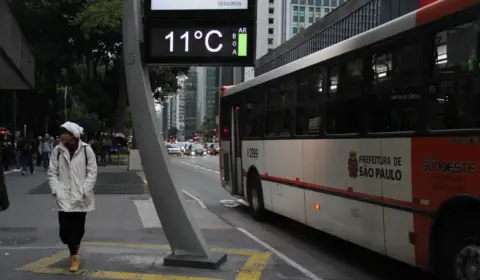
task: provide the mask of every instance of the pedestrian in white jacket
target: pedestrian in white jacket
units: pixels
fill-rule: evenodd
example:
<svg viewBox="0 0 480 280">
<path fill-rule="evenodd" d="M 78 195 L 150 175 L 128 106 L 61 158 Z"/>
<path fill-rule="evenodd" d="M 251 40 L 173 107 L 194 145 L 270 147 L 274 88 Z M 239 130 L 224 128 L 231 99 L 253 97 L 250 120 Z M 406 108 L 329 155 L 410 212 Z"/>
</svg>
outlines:
<svg viewBox="0 0 480 280">
<path fill-rule="evenodd" d="M 50 160 L 48 172 L 48 179 L 52 194 L 55 198 L 56 202 L 55 209 L 59 214 L 60 240 L 68 246 L 71 256 L 71 263 L 70 272 L 77 272 L 80 264 L 80 258 L 79 254 L 81 241 L 85 232 L 85 221 L 87 212 L 93 211 L 95 207 L 93 191 L 97 176 L 97 166 L 94 152 L 90 146 L 79 139 L 84 130 L 77 124 L 71 122 L 67 122 L 61 126 L 61 142 L 53 150 Z"/>
</svg>

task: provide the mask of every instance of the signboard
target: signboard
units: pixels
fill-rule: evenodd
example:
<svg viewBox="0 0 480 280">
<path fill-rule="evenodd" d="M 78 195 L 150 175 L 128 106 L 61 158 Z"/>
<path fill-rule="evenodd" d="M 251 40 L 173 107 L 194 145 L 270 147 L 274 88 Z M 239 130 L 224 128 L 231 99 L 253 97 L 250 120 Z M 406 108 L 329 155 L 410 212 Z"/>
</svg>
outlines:
<svg viewBox="0 0 480 280">
<path fill-rule="evenodd" d="M 144 58 L 146 64 L 169 65 L 185 65 L 192 66 L 196 65 L 235 66 L 253 66 L 255 61 L 256 13 L 255 0 L 145 0 L 144 43 Z"/>
<path fill-rule="evenodd" d="M 248 0 L 238 0 L 234 1 L 228 0 L 195 0 L 191 1 L 187 0 L 151 0 L 151 10 L 153 11 L 170 10 L 168 11 L 177 10 L 225 10 L 248 9 Z"/>
</svg>

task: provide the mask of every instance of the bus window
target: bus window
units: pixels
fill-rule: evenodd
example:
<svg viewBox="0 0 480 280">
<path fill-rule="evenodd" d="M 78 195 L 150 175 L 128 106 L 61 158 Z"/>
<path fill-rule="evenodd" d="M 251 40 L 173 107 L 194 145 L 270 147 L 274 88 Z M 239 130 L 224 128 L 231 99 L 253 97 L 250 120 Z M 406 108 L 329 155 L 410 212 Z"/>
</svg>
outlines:
<svg viewBox="0 0 480 280">
<path fill-rule="evenodd" d="M 435 75 L 441 75 L 458 74 L 464 72 L 469 72 L 479 70 L 479 59 L 478 55 L 479 47 L 479 31 L 480 27 L 479 20 L 476 21 L 461 25 L 439 32 L 436 36 L 435 41 L 436 47 L 434 51 L 435 63 Z"/>
<path fill-rule="evenodd" d="M 346 64 L 346 69 L 345 74 L 343 78 L 342 85 L 343 87 L 354 88 L 360 87 L 362 86 L 363 78 L 363 58 L 358 58 L 360 59 L 355 59 L 351 61 Z"/>
<path fill-rule="evenodd" d="M 264 108 L 265 100 L 265 96 L 263 92 L 258 89 L 250 90 L 247 94 L 245 104 L 245 138 L 259 138 L 263 137 L 264 131 L 264 114 L 265 106 Z"/>
<path fill-rule="evenodd" d="M 420 96 L 416 86 L 418 79 L 419 68 L 417 59 L 420 48 L 419 44 L 410 44 L 402 45 L 394 44 L 393 49 L 380 51 L 373 53 L 372 58 L 373 81 L 371 91 L 367 93 L 367 99 L 369 119 L 368 131 L 373 133 L 390 132 L 410 132 L 415 130 L 419 110 L 420 100 Z"/>
<path fill-rule="evenodd" d="M 289 79 L 285 82 L 281 83 L 277 86 L 275 85 L 275 81 L 269 85 L 273 87 L 267 92 L 267 115 L 265 131 L 265 135 L 268 137 L 289 137 L 291 134 L 292 114 L 291 110 L 294 103 L 293 101 L 294 85 L 292 79 Z"/>
<path fill-rule="evenodd" d="M 377 84 L 385 82 L 390 80 L 391 79 L 392 71 L 392 53 L 386 53 L 382 54 L 374 54 L 372 57 L 372 62 L 373 78 L 372 83 Z"/>
<path fill-rule="evenodd" d="M 439 32 L 435 38 L 436 47 L 434 51 L 435 62 L 434 73 L 436 81 L 435 90 L 429 91 L 429 96 L 428 100 L 429 106 L 429 128 L 436 130 L 455 129 L 469 129 L 480 128 L 480 96 L 479 61 L 478 57 L 480 33 L 480 21 L 478 20 L 464 24 Z"/>
<path fill-rule="evenodd" d="M 323 73 L 322 68 L 310 74 L 304 73 L 304 75 L 299 75 L 297 85 L 297 102 L 295 112 L 295 135 L 303 136 L 306 135 L 317 135 L 320 133 L 321 117 L 321 113 L 319 104 L 321 95 L 323 91 Z"/>
<path fill-rule="evenodd" d="M 326 110 L 326 134 L 347 134 L 358 133 L 361 131 L 362 117 L 362 99 L 361 97 L 362 89 L 360 84 L 355 88 L 347 87 L 343 87 L 343 78 L 340 78 L 340 66 L 330 67 L 328 74 L 328 82 L 329 80 Z"/>
</svg>

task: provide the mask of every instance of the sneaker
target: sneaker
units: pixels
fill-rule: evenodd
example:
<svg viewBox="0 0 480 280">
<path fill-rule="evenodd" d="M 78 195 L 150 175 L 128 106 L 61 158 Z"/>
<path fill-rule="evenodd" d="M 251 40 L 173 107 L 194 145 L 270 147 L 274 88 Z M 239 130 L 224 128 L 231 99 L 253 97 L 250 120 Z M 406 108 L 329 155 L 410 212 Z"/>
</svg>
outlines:
<svg viewBox="0 0 480 280">
<path fill-rule="evenodd" d="M 80 259 L 79 255 L 75 255 L 71 257 L 71 261 L 70 272 L 74 273 L 79 271 Z"/>
</svg>

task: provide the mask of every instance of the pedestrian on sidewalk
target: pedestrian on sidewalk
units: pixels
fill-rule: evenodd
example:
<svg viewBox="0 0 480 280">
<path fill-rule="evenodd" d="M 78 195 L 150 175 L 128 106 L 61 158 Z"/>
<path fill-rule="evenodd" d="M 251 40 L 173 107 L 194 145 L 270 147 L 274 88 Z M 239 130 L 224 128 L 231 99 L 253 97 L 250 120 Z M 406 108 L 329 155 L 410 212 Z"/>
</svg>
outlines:
<svg viewBox="0 0 480 280">
<path fill-rule="evenodd" d="M 80 140 L 83 129 L 77 124 L 70 122 L 66 122 L 61 127 L 61 143 L 54 148 L 50 161 L 48 172 L 48 179 L 53 195 L 56 200 L 56 204 L 55 208 L 58 212 L 60 238 L 62 242 L 68 246 L 71 257 L 71 263 L 70 272 L 77 272 L 80 264 L 80 245 L 85 232 L 85 222 L 87 212 L 93 211 L 95 207 L 93 190 L 96 182 L 97 174 L 97 166 L 94 153 L 90 145 Z"/>
<path fill-rule="evenodd" d="M 47 171 L 51 154 L 51 153 L 53 149 L 53 144 L 48 134 L 45 134 L 45 135 L 42 142 L 40 143 L 39 148 L 40 153 L 42 157 L 42 161 L 44 166 L 45 171 Z"/>
<path fill-rule="evenodd" d="M 35 146 L 36 148 L 35 142 L 32 136 L 30 135 L 26 137 L 20 142 L 21 161 L 22 163 L 22 175 L 25 175 L 29 170 L 31 175 L 34 175 L 35 173 L 34 165 L 33 160 L 33 155 L 36 151 Z"/>
</svg>

